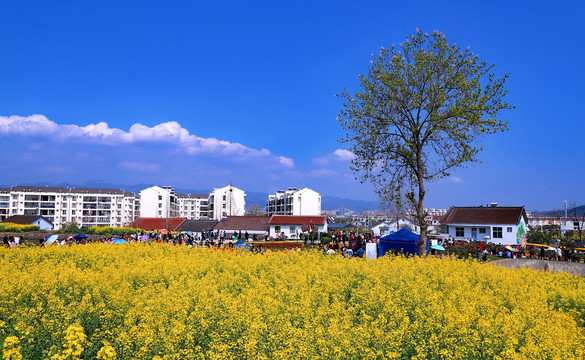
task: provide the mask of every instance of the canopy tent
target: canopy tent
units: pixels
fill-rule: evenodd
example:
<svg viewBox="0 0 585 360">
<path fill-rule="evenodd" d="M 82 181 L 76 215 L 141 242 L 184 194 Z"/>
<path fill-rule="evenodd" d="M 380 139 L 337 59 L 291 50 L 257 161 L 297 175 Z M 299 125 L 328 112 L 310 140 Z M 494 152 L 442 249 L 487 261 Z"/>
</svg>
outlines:
<svg viewBox="0 0 585 360">
<path fill-rule="evenodd" d="M 394 250 L 401 251 L 406 254 L 418 254 L 418 243 L 420 236 L 404 227 L 399 231 L 389 235 L 384 236 L 379 239 L 379 256 L 383 256 L 386 252 L 390 250 Z"/>
</svg>

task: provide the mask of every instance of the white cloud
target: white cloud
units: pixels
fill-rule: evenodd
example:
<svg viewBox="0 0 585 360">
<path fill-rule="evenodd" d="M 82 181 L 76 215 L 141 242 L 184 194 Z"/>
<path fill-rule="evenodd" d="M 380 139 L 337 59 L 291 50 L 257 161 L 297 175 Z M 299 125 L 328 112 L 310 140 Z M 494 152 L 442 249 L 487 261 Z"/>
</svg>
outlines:
<svg viewBox="0 0 585 360">
<path fill-rule="evenodd" d="M 239 143 L 234 143 L 214 138 L 203 138 L 191 134 L 177 122 L 167 122 L 150 127 L 137 123 L 131 126 L 128 131 L 109 127 L 108 123 L 102 122 L 85 126 L 58 124 L 41 115 L 32 115 L 26 117 L 16 116 L 0 117 L 0 135 L 17 135 L 26 136 L 35 135 L 52 136 L 57 138 L 66 139 L 76 138 L 100 144 L 114 145 L 118 144 L 147 143 L 163 142 L 172 144 L 182 149 L 189 155 L 206 154 L 216 154 L 233 156 L 239 159 L 264 158 L 289 168 L 295 167 L 292 159 L 272 154 L 269 150 L 265 149 L 260 150 L 247 147 Z"/>
<path fill-rule="evenodd" d="M 348 150 L 344 149 L 338 149 L 334 151 L 334 154 L 338 157 L 336 158 L 342 161 L 350 161 L 354 159 L 355 158 L 355 154 L 352 152 Z"/>
<path fill-rule="evenodd" d="M 159 171 L 160 167 L 159 164 L 154 163 L 138 162 L 122 162 L 118 164 L 119 167 L 124 169 L 142 171 L 155 172 Z"/>
<path fill-rule="evenodd" d="M 292 168 L 294 167 L 294 163 L 293 159 L 284 157 L 285 156 L 280 156 L 279 160 L 280 164 L 282 164 L 286 166 L 287 167 Z"/>
<path fill-rule="evenodd" d="M 329 164 L 333 162 L 347 162 L 352 160 L 355 158 L 355 154 L 349 150 L 343 149 L 337 149 L 332 153 L 330 153 L 322 157 L 313 159 L 313 163 L 317 165 L 324 166 Z"/>
</svg>

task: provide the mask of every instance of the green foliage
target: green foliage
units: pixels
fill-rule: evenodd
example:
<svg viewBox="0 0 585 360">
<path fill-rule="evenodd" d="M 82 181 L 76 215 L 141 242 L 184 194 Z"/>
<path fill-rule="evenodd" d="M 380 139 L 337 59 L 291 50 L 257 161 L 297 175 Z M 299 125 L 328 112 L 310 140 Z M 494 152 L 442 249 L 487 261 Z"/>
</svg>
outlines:
<svg viewBox="0 0 585 360">
<path fill-rule="evenodd" d="M 78 233 L 80 230 L 77 223 L 75 222 L 66 222 L 61 226 L 61 230 L 62 232 L 73 233 Z"/>
<path fill-rule="evenodd" d="M 470 256 L 474 257 L 480 248 L 478 244 L 474 242 L 470 243 L 466 243 L 462 245 L 456 246 L 449 246 L 445 249 L 451 254 L 461 259 L 466 259 Z"/>
<path fill-rule="evenodd" d="M 331 242 L 331 238 L 327 236 L 323 237 L 322 236 L 320 240 L 322 244 L 329 244 Z"/>
<path fill-rule="evenodd" d="M 527 241 L 528 243 L 541 244 L 552 244 L 554 240 L 553 239 L 548 233 L 544 233 L 539 231 L 529 231 L 527 234 Z"/>
<path fill-rule="evenodd" d="M 11 223 L 0 223 L 0 232 L 17 232 L 15 233 L 31 232 L 40 231 L 40 227 L 36 225 L 26 225 Z"/>
<path fill-rule="evenodd" d="M 480 162 L 476 156 L 481 149 L 476 143 L 485 135 L 507 130 L 507 123 L 498 118 L 499 111 L 514 108 L 502 99 L 508 91 L 503 87 L 508 75 L 498 79 L 492 70 L 493 66 L 480 61 L 468 48 L 462 49 L 455 44 L 450 45 L 438 30 L 429 35 L 417 29 L 416 33 L 398 46 L 383 47 L 378 55 L 373 54 L 368 74 L 359 76 L 361 89 L 352 96 L 347 90 L 337 95 L 345 101 L 338 118 L 346 134 L 340 141 L 347 144 L 356 157 L 352 160 L 352 169 L 361 182 L 370 181 L 383 202 L 400 197 L 405 197 L 416 212 L 416 220 L 421 229 L 421 241 L 418 246 L 423 248 L 427 225 L 424 212 L 425 184 L 449 175 L 450 171 L 469 162 Z"/>
</svg>

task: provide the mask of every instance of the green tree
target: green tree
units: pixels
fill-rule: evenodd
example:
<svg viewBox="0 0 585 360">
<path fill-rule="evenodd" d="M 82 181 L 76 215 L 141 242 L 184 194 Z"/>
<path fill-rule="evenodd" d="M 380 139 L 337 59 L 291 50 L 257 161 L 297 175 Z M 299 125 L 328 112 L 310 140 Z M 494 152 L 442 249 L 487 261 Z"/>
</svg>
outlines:
<svg viewBox="0 0 585 360">
<path fill-rule="evenodd" d="M 381 199 L 401 195 L 400 189 L 406 189 L 405 196 L 415 215 L 415 220 L 421 229 L 419 251 L 423 254 L 428 226 L 425 220 L 424 204 L 426 193 L 425 185 L 450 175 L 451 170 L 471 162 L 480 162 L 476 156 L 482 148 L 477 145 L 482 136 L 507 130 L 507 122 L 499 119 L 500 110 L 514 108 L 503 99 L 507 91 L 504 86 L 508 74 L 498 79 L 493 72 L 493 66 L 481 61 L 468 48 L 462 49 L 455 44 L 450 45 L 439 30 L 429 35 L 417 29 L 415 34 L 399 45 L 381 49 L 379 55 L 373 55 L 367 75 L 360 75 L 360 90 L 352 95 L 346 90 L 337 95 L 345 100 L 338 119 L 346 133 L 342 140 L 355 155 L 351 167 L 355 174 L 362 182 L 370 181 Z"/>
</svg>

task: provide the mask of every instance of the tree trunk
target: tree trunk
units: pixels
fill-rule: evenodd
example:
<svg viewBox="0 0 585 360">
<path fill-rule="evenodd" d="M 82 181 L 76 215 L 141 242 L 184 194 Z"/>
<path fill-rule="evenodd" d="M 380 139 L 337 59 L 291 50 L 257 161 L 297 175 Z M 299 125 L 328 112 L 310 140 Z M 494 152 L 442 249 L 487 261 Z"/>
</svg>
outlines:
<svg viewBox="0 0 585 360">
<path fill-rule="evenodd" d="M 425 191 L 423 173 L 422 146 L 417 146 L 417 164 L 418 198 L 416 202 L 417 220 L 419 224 L 420 228 L 420 235 L 418 243 L 418 256 L 426 256 L 427 227 L 428 227 L 427 223 L 426 223 L 424 207 Z"/>
<path fill-rule="evenodd" d="M 426 256 L 426 245 L 427 235 L 427 231 L 426 227 L 421 227 L 420 236 L 418 244 L 418 252 L 419 256 Z"/>
</svg>

